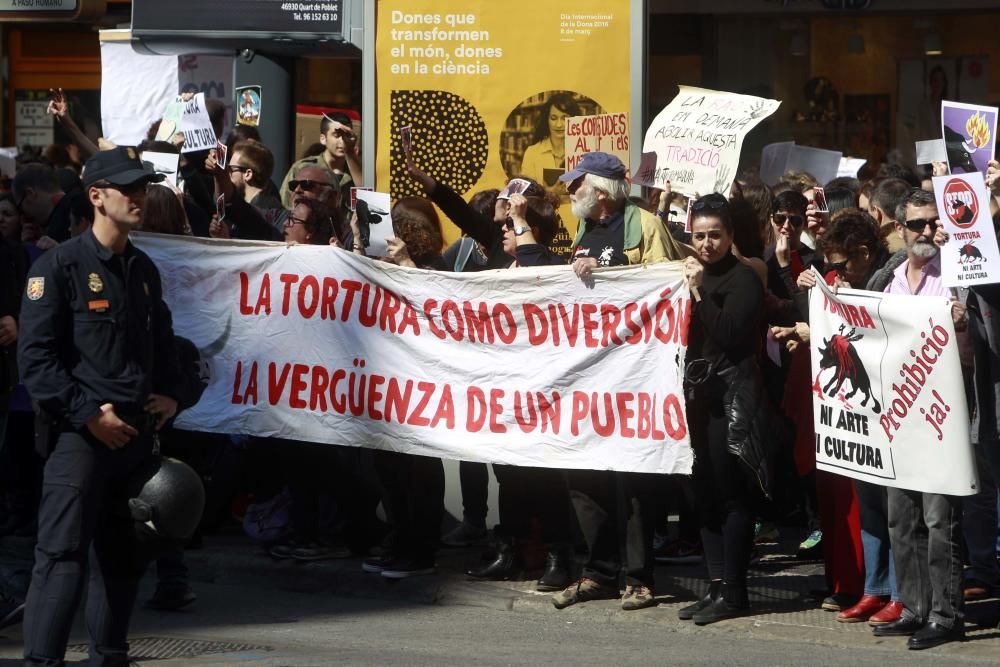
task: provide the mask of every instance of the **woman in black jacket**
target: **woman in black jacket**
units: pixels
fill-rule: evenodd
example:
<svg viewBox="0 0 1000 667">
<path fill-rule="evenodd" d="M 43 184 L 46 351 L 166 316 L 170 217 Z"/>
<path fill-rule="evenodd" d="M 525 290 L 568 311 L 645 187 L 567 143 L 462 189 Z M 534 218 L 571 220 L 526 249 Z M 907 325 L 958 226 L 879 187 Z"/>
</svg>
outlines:
<svg viewBox="0 0 1000 667">
<path fill-rule="evenodd" d="M 749 608 L 746 581 L 752 543 L 754 514 L 751 506 L 756 484 L 748 469 L 729 448 L 730 422 L 725 406 L 733 378 L 752 372 L 760 345 L 764 292 L 758 276 L 732 253 L 733 225 L 725 197 L 714 194 L 702 197 L 692 204 L 692 242 L 698 256 L 686 259 L 684 269 L 693 300 L 686 373 L 688 423 L 695 456 L 694 485 L 704 551 L 711 581 L 708 594 L 699 602 L 679 610 L 679 618 L 701 625 L 740 615 Z"/>
</svg>

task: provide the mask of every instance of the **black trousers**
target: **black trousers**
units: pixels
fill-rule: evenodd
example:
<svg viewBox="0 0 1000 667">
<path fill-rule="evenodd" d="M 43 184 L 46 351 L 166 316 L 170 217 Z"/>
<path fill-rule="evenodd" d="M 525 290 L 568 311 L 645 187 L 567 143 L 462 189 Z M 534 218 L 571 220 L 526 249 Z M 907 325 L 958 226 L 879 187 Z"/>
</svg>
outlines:
<svg viewBox="0 0 1000 667">
<path fill-rule="evenodd" d="M 381 450 L 374 450 L 375 467 L 383 490 L 383 499 L 394 533 L 391 551 L 394 556 L 417 559 L 433 559 L 438 545 L 444 508 L 444 491 L 445 483 L 443 465 L 439 458 L 413 455 Z"/>
<path fill-rule="evenodd" d="M 657 488 L 663 479 L 663 475 L 643 473 L 619 473 L 608 471 L 570 470 L 567 474 L 571 500 L 588 550 L 588 557 L 583 569 L 583 576 L 607 585 L 617 585 L 623 559 L 627 584 L 654 587 L 654 564 L 652 547 L 655 524 L 654 510 Z"/>
<path fill-rule="evenodd" d="M 559 469 L 528 467 L 494 464 L 494 470 L 499 486 L 498 509 L 500 522 L 494 532 L 499 538 L 522 539 L 530 536 L 532 518 L 537 517 L 541 526 L 543 542 L 548 545 L 567 545 L 571 540 L 571 529 L 569 496 L 564 472 Z"/>
<path fill-rule="evenodd" d="M 463 505 L 463 520 L 470 525 L 480 527 L 485 527 L 485 521 L 488 510 L 488 474 L 487 464 L 475 462 L 461 461 L 459 465 L 460 477 L 460 483 Z"/>
<path fill-rule="evenodd" d="M 753 538 L 753 500 L 748 471 L 744 470 L 740 461 L 727 450 L 728 423 L 722 405 L 722 389 L 716 387 L 717 391 L 701 393 L 687 403 L 688 421 L 695 458 L 693 472 L 696 509 L 699 519 L 703 547 L 710 578 L 721 579 L 736 586 L 745 586 Z"/>
<path fill-rule="evenodd" d="M 110 665 L 127 664 L 127 633 L 138 585 L 144 566 L 137 561 L 133 521 L 128 515 L 125 486 L 132 473 L 152 455 L 152 438 L 147 434 L 136 436 L 124 448 L 112 450 L 85 431 L 61 433 L 45 465 L 34 570 L 27 598 L 23 630 L 26 665 L 61 665 L 74 616 L 86 584 L 85 575 L 89 568 L 89 584 L 87 588 L 86 622 L 90 640 L 91 664 Z"/>
</svg>

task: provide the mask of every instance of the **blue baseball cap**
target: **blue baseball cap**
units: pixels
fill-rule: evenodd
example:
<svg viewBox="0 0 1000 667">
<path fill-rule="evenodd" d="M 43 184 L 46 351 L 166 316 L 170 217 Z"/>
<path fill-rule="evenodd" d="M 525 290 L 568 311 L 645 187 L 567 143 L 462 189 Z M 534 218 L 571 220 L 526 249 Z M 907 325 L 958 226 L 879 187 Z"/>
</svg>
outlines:
<svg viewBox="0 0 1000 667">
<path fill-rule="evenodd" d="M 625 178 L 626 168 L 619 158 L 613 155 L 602 152 L 590 152 L 584 154 L 575 168 L 559 176 L 559 180 L 569 184 L 587 173 L 616 180 Z"/>
</svg>

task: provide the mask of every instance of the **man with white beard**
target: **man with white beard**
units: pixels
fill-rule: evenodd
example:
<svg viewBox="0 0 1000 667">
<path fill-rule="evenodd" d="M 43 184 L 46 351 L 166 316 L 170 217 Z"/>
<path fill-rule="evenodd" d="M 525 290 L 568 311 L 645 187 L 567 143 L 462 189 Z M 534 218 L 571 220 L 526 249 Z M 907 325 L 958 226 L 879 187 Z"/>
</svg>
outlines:
<svg viewBox="0 0 1000 667">
<path fill-rule="evenodd" d="M 964 639 L 963 593 L 961 583 L 963 566 L 960 545 L 961 502 L 959 497 L 894 488 L 887 488 L 889 533 L 894 559 L 899 598 L 905 608 L 899 620 L 874 628 L 874 636 L 909 636 L 908 649 L 918 650 Z M 947 238 L 940 221 L 934 194 L 914 187 L 901 201 L 896 212 L 896 231 L 905 244 L 907 260 L 894 271 L 893 279 L 885 293 L 953 298 L 951 290 L 943 285 L 941 277 L 941 260 L 937 243 L 943 244 Z M 967 322 L 966 306 L 953 299 L 952 316 L 958 330 L 964 329 Z"/>
<path fill-rule="evenodd" d="M 655 606 L 652 547 L 655 518 L 653 514 L 656 492 L 663 479 L 662 475 L 588 470 L 568 470 L 567 475 L 571 499 L 589 552 L 580 579 L 553 596 L 553 604 L 559 609 L 584 601 L 621 598 L 623 610 L 632 610 Z M 576 167 L 559 178 L 568 184 L 573 213 L 579 220 L 574 249 L 573 269 L 581 279 L 588 279 L 597 266 L 615 266 L 685 258 L 685 249 L 666 231 L 660 218 L 628 202 L 629 186 L 625 178 L 626 168 L 618 158 L 602 152 L 586 153 Z M 619 578 L 622 568 L 625 572 L 625 591 L 620 593 Z M 619 515 L 628 521 L 623 531 L 618 528 Z"/>
<path fill-rule="evenodd" d="M 674 240 L 658 217 L 628 201 L 629 185 L 625 178 L 626 168 L 617 157 L 603 152 L 586 153 L 575 168 L 559 177 L 567 186 L 572 202 L 572 213 L 580 220 L 574 244 L 574 270 L 580 277 L 587 277 L 596 266 L 616 266 L 664 260 L 682 260 L 686 254 L 684 247 Z"/>
</svg>

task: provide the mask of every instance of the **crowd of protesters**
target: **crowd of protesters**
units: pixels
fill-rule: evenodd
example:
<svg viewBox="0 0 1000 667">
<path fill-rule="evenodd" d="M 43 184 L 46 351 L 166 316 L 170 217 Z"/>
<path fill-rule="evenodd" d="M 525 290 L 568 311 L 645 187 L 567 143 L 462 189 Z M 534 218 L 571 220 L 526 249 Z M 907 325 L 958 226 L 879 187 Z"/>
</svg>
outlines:
<svg viewBox="0 0 1000 667">
<path fill-rule="evenodd" d="M 701 625 L 751 613 L 746 575 L 757 543 L 775 540 L 779 527 L 806 527 L 798 556 L 824 560 L 828 589 L 816 602 L 846 623 L 868 622 L 878 636 L 910 635 L 909 648 L 920 649 L 964 638 L 963 602 L 999 595 L 997 481 L 1000 477 L 1000 437 L 997 405 L 1000 290 L 994 285 L 952 291 L 941 286 L 939 248 L 946 240 L 926 170 L 899 164 L 872 165 L 863 175 L 820 183 L 808 173 L 790 173 L 770 187 L 751 169 L 737 177 L 728 195 L 707 194 L 688 201 L 667 189 L 632 198 L 626 166 L 610 155 L 591 152 L 561 178 L 558 192 L 528 172 L 503 188 L 461 195 L 418 168 L 419 156 L 407 154 L 407 172 L 424 195 L 395 201 L 391 211 L 395 234 L 382 261 L 425 270 L 460 272 L 564 264 L 584 280 L 598 267 L 679 260 L 694 301 L 684 387 L 695 463 L 692 477 L 493 465 L 499 485 L 499 525 L 487 527 L 487 465 L 461 463 L 462 522 L 442 535 L 445 477 L 439 458 L 236 434 L 229 436 L 165 429 L 163 450 L 190 463 L 205 480 L 208 506 L 192 547 L 232 518 L 275 559 L 359 558 L 362 571 L 392 579 L 432 574 L 439 547 L 490 546 L 481 562 L 466 572 L 471 579 L 508 580 L 538 573 L 537 590 L 552 592 L 555 608 L 601 599 L 618 599 L 627 611 L 657 605 L 654 564 L 704 560 L 708 582 L 705 597 L 679 610 L 679 618 Z M 815 469 L 807 295 L 820 275 L 830 286 L 952 298 L 981 482 L 977 495 L 961 498 L 881 487 Z M 350 208 L 350 187 L 363 185 L 356 129 L 346 114 L 323 116 L 319 152 L 298 159 L 285 174 L 274 173 L 275 157 L 254 127 L 224 128 L 219 108 L 209 106 L 217 136 L 227 136 L 228 160 L 222 169 L 215 150 L 179 155 L 178 183 L 150 182 L 145 189 L 141 230 L 159 233 L 325 245 L 333 252 L 368 253 L 364 214 Z M 33 405 L 17 374 L 16 344 L 33 333 L 18 327 L 19 308 L 32 262 L 67 240 L 88 233 L 95 214 L 80 176 L 82 161 L 108 146 L 94 144 L 76 128 L 58 91 L 48 109 L 74 141 L 19 158 L 16 175 L 0 191 L 0 435 L 0 536 L 32 537 L 37 526 L 44 460 L 33 452 Z M 158 587 L 150 605 L 177 609 L 195 601 L 181 550 L 157 560 Z M 734 420 L 760 421 L 772 444 L 753 467 L 737 460 L 726 445 Z M 568 259 L 549 248 L 560 227 L 561 192 L 567 193 L 579 228 Z M 14 622 L 26 590 L 5 576 L 0 621 Z M 177 141 L 155 142 L 156 124 L 137 151 L 181 153 Z M 1000 165 L 993 162 L 987 175 L 996 214 L 1000 197 Z M 461 238 L 446 248 L 439 211 L 463 232 Z M 690 206 L 690 229 L 671 212 Z M 675 530 L 667 530 L 668 513 L 680 514 Z M 827 207 L 817 205 L 817 187 L 824 191 Z"/>
</svg>

